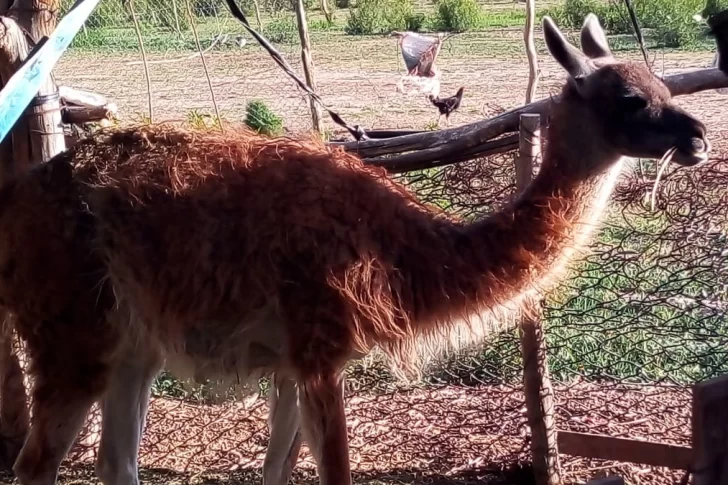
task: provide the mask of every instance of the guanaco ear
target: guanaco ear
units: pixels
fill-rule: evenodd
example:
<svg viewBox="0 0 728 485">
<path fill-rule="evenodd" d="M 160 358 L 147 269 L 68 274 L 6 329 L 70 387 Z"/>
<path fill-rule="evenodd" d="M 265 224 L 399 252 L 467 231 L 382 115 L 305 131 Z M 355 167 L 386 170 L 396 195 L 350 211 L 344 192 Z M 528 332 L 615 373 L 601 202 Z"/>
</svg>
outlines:
<svg viewBox="0 0 728 485">
<path fill-rule="evenodd" d="M 549 51 L 554 58 L 567 72 L 577 83 L 585 77 L 592 73 L 595 69 L 585 54 L 568 42 L 561 32 L 549 16 L 544 16 L 543 21 L 543 27 L 546 44 Z"/>
<path fill-rule="evenodd" d="M 613 56 L 604 31 L 600 24 L 596 15 L 592 13 L 587 15 L 581 31 L 581 40 L 582 50 L 588 57 L 593 59 L 602 58 L 612 58 Z"/>
</svg>

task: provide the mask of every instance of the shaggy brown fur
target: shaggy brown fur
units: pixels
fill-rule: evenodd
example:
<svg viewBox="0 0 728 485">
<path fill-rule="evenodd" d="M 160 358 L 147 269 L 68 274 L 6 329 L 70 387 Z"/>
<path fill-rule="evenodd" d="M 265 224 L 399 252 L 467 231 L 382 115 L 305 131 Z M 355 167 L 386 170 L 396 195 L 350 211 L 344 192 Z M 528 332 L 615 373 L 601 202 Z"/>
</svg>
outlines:
<svg viewBox="0 0 728 485">
<path fill-rule="evenodd" d="M 110 375 L 129 361 L 128 348 L 140 355 L 157 354 L 185 361 L 198 372 L 245 377 L 259 373 L 287 375 L 299 384 L 304 427 L 324 484 L 350 484 L 341 376 L 345 362 L 378 346 L 407 365 L 411 360 L 414 340 L 449 330 L 455 322 L 516 300 L 548 283 L 586 240 L 616 181 L 624 155 L 658 157 L 673 145 L 680 149 L 675 160 L 688 166 L 705 158 L 704 126 L 670 104 L 668 89 L 642 66 L 610 63 L 598 70 L 547 24 L 549 49 L 573 77 L 552 113 L 549 141 L 541 171 L 524 195 L 503 210 L 474 224 L 464 224 L 419 203 L 380 169 L 364 166 L 357 157 L 310 140 L 268 139 L 243 130 L 219 134 L 192 132 L 157 126 L 107 132 L 83 142 L 21 178 L 0 193 L 0 232 L 7 236 L 0 245 L 0 301 L 15 313 L 17 332 L 27 341 L 33 365 L 36 413 L 31 434 L 15 467 L 22 484 L 49 483 L 87 408 L 112 384 Z M 598 32 L 585 28 L 596 49 L 602 48 Z"/>
</svg>

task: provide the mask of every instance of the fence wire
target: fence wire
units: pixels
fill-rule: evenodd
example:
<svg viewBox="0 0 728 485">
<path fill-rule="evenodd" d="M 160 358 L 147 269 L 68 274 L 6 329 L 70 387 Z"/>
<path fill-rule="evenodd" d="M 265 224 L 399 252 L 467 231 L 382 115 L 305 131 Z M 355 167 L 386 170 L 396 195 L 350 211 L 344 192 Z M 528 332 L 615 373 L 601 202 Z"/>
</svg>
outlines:
<svg viewBox="0 0 728 485">
<path fill-rule="evenodd" d="M 554 383 L 558 429 L 690 445 L 690 384 L 728 373 L 728 171 L 725 167 L 726 147 L 716 143 L 713 160 L 696 170 L 671 169 L 659 187 L 654 211 L 648 202 L 656 170 L 653 162 L 639 161 L 621 180 L 604 223 L 588 251 L 546 301 L 544 317 L 550 370 Z M 447 354 L 418 382 L 404 386 L 374 357 L 348 368 L 347 408 L 352 464 L 358 483 L 531 483 L 529 437 L 522 386 L 522 361 L 516 329 L 493 336 L 475 348 Z M 211 80 L 224 121 L 243 122 L 249 102 L 261 101 L 270 109 L 256 120 L 295 133 L 311 130 L 308 100 L 229 15 L 222 0 L 177 0 L 160 3 L 155 0 L 133 0 L 149 57 L 155 121 L 214 124 L 211 99 L 190 26 L 194 21 L 208 63 Z M 258 480 L 268 438 L 266 400 L 211 402 L 203 390 L 187 391 L 171 376 L 164 374 L 157 379 L 140 456 L 144 483 L 247 483 Z M 437 112 L 426 100 L 393 95 L 401 63 L 395 44 L 379 38 L 349 39 L 340 27 L 331 27 L 316 15 L 310 17 L 319 92 L 346 119 L 369 128 L 431 128 Z M 132 122 L 148 116 L 146 87 L 133 25 L 122 0 L 104 0 L 57 71 L 58 81 L 104 94 L 119 104 L 122 116 Z M 461 110 L 452 116 L 456 123 L 475 121 L 523 102 L 513 95 L 529 76 L 513 41 L 521 41 L 519 28 L 460 35 L 442 48 L 443 94 L 468 85 Z M 484 216 L 515 196 L 514 152 L 399 176 L 422 200 L 467 218 Z M 681 471 L 561 456 L 562 477 L 568 484 L 616 471 L 633 484 L 662 484 L 678 481 Z M 289 1 L 260 1 L 265 33 L 301 73 L 299 46 Z M 97 451 L 100 419 L 96 408 L 66 463 L 62 479 L 75 483 L 95 482 L 91 465 Z M 314 481 L 314 463 L 305 445 L 295 479 L 306 484 Z M 561 85 L 547 59 L 543 64 L 542 91 Z M 720 121 L 713 112 L 705 111 L 713 126 Z M 712 134 L 713 140 L 728 139 L 725 132 Z M 241 2 L 249 14 L 253 3 Z"/>
</svg>

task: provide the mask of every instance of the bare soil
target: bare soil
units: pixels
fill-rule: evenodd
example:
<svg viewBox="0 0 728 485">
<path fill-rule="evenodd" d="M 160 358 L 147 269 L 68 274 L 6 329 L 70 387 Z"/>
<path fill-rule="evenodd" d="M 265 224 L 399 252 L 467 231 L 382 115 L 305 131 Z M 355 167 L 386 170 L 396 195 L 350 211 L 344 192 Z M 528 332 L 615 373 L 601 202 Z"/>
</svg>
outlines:
<svg viewBox="0 0 728 485">
<path fill-rule="evenodd" d="M 502 386 L 489 386 L 474 388 L 450 386 L 431 390 L 413 390 L 381 395 L 348 397 L 347 402 L 351 461 L 357 484 L 384 484 L 496 484 L 529 485 L 534 481 L 529 466 L 529 443 L 523 395 L 519 389 Z M 147 484 L 177 484 L 260 483 L 260 471 L 267 441 L 266 419 L 267 405 L 263 399 L 247 404 L 200 405 L 156 398 L 152 404 L 141 451 L 142 479 Z M 690 394 L 688 389 L 576 383 L 555 388 L 558 410 L 557 427 L 562 429 L 678 444 L 689 445 L 689 425 Z M 565 483 L 571 484 L 607 474 L 622 474 L 630 483 L 644 485 L 675 483 L 683 473 L 652 467 L 590 460 L 561 455 L 561 467 Z M 76 446 L 62 472 L 61 483 L 78 485 L 96 482 L 92 465 L 97 449 L 95 444 L 88 448 Z M 314 464 L 304 444 L 296 475 L 296 483 L 315 483 Z"/>
</svg>

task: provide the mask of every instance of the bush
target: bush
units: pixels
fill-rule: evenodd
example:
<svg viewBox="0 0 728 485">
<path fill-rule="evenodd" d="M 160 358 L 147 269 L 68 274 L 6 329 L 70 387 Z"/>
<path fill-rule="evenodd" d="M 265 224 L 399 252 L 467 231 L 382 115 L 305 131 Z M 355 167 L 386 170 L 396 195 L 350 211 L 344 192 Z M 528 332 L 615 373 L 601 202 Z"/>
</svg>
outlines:
<svg viewBox="0 0 728 485">
<path fill-rule="evenodd" d="M 476 0 L 439 0 L 437 6 L 437 13 L 438 25 L 441 30 L 457 32 L 463 32 L 477 28 L 481 20 L 482 14 L 481 9 Z"/>
<path fill-rule="evenodd" d="M 335 6 L 338 8 L 348 8 L 352 5 L 350 5 L 350 0 L 335 0 Z"/>
<path fill-rule="evenodd" d="M 194 14 L 199 17 L 216 17 L 225 11 L 226 7 L 223 7 L 222 3 L 218 0 L 195 0 L 192 7 Z"/>
<path fill-rule="evenodd" d="M 270 136 L 276 136 L 282 134 L 283 124 L 283 119 L 271 111 L 269 107 L 262 101 L 258 100 L 251 100 L 246 107 L 246 113 L 245 124 L 259 133 Z"/>
<path fill-rule="evenodd" d="M 690 47 L 703 35 L 703 28 L 692 18 L 695 14 L 700 13 L 704 5 L 704 0 L 642 0 L 633 2 L 635 13 L 642 28 L 649 31 L 658 45 L 666 47 Z M 563 6 L 546 10 L 562 28 L 579 29 L 588 13 L 595 13 L 606 30 L 612 34 L 633 34 L 633 29 L 628 12 L 623 2 L 607 2 L 596 0 L 567 0 Z M 715 2 L 728 0 L 708 0 Z"/>
<path fill-rule="evenodd" d="M 275 18 L 264 26 L 263 35 L 270 41 L 274 43 L 291 44 L 297 43 L 299 40 L 299 36 L 296 22 L 291 16 L 280 16 L 282 17 Z"/>
<path fill-rule="evenodd" d="M 607 6 L 602 2 L 598 0 L 566 0 L 565 5 L 552 8 L 544 11 L 544 15 L 548 15 L 552 17 L 559 27 L 563 29 L 577 29 L 581 27 L 585 18 L 589 13 L 593 13 L 598 16 L 600 21 L 605 28 L 609 28 L 605 21 Z"/>
<path fill-rule="evenodd" d="M 412 0 L 359 0 L 356 8 L 351 8 L 346 29 L 347 33 L 356 35 L 369 34 L 382 34 L 389 33 L 395 30 L 406 30 L 414 21 L 414 9 Z"/>
<path fill-rule="evenodd" d="M 425 14 L 421 13 L 416 13 L 406 18 L 406 30 L 414 32 L 421 31 L 427 20 Z"/>
</svg>

